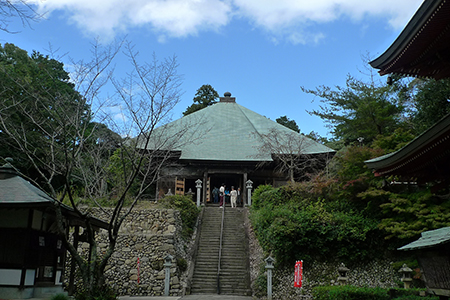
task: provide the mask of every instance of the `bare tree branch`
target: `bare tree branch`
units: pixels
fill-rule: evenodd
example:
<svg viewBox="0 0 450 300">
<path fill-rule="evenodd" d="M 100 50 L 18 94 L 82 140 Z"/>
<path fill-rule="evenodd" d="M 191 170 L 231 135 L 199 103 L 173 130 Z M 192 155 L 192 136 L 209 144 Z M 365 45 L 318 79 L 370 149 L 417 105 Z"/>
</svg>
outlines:
<svg viewBox="0 0 450 300">
<path fill-rule="evenodd" d="M 275 164 L 275 170 L 283 174 L 287 174 L 288 181 L 294 182 L 303 177 L 308 173 L 315 172 L 319 169 L 319 157 L 311 152 L 311 147 L 316 143 L 312 140 L 304 136 L 293 131 L 291 132 L 277 130 L 276 128 L 272 128 L 265 134 L 258 133 L 263 142 L 261 146 L 258 150 L 259 154 L 256 156 L 262 156 L 264 157 L 270 154 Z M 263 161 L 260 165 L 260 167 L 271 162 Z"/>
<path fill-rule="evenodd" d="M 30 22 L 36 22 L 43 17 L 29 4 L 27 0 L 18 0 L 14 1 L 10 0 L 0 0 L 0 30 L 9 33 L 18 33 L 18 31 L 13 31 L 9 30 L 9 26 L 13 19 L 18 18 L 21 22 L 23 27 L 30 27 Z"/>
</svg>

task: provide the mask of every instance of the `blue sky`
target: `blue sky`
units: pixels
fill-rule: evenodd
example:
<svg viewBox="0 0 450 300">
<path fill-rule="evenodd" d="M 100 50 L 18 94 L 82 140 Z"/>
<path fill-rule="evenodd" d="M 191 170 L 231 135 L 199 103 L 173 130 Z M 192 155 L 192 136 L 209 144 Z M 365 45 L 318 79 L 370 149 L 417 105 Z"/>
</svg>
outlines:
<svg viewBox="0 0 450 300">
<path fill-rule="evenodd" d="M 78 60 L 90 58 L 90 46 L 97 37 L 104 43 L 126 36 L 140 53 L 141 59 L 151 60 L 154 52 L 159 59 L 176 55 L 179 63 L 178 72 L 184 76 L 182 100 L 173 111 L 173 120 L 181 117 L 184 110 L 190 105 L 197 89 L 204 84 L 211 84 L 221 96 L 228 91 L 236 98 L 236 102 L 273 120 L 284 115 L 296 121 L 303 133 L 314 131 L 325 137 L 329 132 L 320 118 L 310 115 L 305 111 L 319 108 L 320 100 L 302 92 L 300 87 L 311 89 L 321 86 L 344 86 L 347 73 L 366 81 L 368 72 L 362 58 L 368 54 L 373 58 L 384 52 L 395 39 L 421 4 L 423 0 L 371 0 L 367 1 L 351 0 L 118 0 L 29 0 L 36 10 L 45 14 L 45 19 L 24 28 L 20 21 L 12 19 L 8 29 L 21 32 L 13 34 L 0 31 L 0 44 L 11 43 L 30 52 L 34 49 L 46 55 L 49 48 L 57 49 L 59 55 L 66 54 L 61 60 L 69 65 L 69 57 Z M 375 79 L 386 80 L 376 75 Z"/>
</svg>

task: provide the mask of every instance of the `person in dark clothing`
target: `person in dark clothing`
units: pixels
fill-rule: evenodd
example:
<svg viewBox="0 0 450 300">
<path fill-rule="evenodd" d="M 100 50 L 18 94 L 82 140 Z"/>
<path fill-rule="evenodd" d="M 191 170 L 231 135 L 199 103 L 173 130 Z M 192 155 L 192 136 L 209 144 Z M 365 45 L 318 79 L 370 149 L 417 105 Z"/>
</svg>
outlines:
<svg viewBox="0 0 450 300">
<path fill-rule="evenodd" d="M 218 203 L 219 201 L 219 189 L 216 187 L 215 186 L 212 192 L 213 197 L 213 201 L 214 203 Z"/>
</svg>

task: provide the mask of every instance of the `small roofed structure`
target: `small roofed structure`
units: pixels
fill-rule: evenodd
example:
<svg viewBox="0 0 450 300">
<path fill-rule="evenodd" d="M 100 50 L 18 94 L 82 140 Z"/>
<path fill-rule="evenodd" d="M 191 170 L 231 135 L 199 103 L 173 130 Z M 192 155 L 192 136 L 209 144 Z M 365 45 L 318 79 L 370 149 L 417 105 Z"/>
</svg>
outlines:
<svg viewBox="0 0 450 300">
<path fill-rule="evenodd" d="M 261 184 L 283 185 L 289 180 L 286 172 L 277 172 L 276 166 L 281 156 L 291 155 L 294 151 L 297 156 L 320 158 L 324 161 L 334 155 L 335 151 L 284 126 L 236 103 L 236 99 L 228 92 L 221 97 L 219 102 L 174 121 L 153 131 L 151 140 L 145 149 L 152 151 L 159 149 L 171 150 L 176 158 L 176 165 L 161 170 L 157 190 L 160 196 L 167 193 L 169 189 L 177 194 L 182 194 L 190 188 L 196 190 L 195 180 L 202 179 L 203 203 L 211 201 L 211 192 L 214 187 L 220 187 L 223 183 L 228 187 L 241 188 L 241 194 L 245 200 L 246 193 L 244 189 L 248 180 L 252 181 L 255 187 Z M 274 144 L 278 145 L 270 149 Z"/>
<path fill-rule="evenodd" d="M 419 239 L 398 249 L 399 250 L 413 250 L 417 252 L 418 261 L 421 267 L 428 290 L 432 294 L 441 296 L 440 299 L 447 299 L 450 295 L 450 258 L 449 254 L 450 250 L 450 227 L 446 227 L 439 229 L 423 232 Z"/>
<path fill-rule="evenodd" d="M 60 206 L 66 231 L 70 226 L 82 226 L 82 222 L 70 207 L 60 204 L 46 193 L 21 177 L 12 166 L 10 160 L 4 165 L 0 167 L 0 299 L 16 299 L 43 298 L 63 292 L 62 284 L 64 273 L 66 251 L 56 227 L 56 205 Z M 94 227 L 106 229 L 108 224 L 98 219 L 92 218 L 91 221 Z"/>
</svg>

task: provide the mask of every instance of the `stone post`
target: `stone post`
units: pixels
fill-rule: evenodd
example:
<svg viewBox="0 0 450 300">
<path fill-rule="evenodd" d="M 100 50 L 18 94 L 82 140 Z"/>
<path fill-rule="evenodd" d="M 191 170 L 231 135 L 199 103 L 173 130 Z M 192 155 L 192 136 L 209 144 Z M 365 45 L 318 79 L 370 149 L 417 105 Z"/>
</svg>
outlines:
<svg viewBox="0 0 450 300">
<path fill-rule="evenodd" d="M 274 260 L 270 255 L 269 257 L 265 259 L 266 265 L 265 264 L 265 268 L 267 271 L 267 298 L 268 300 L 272 300 L 272 269 L 274 269 L 273 262 L 274 264 Z"/>
<path fill-rule="evenodd" d="M 200 207 L 201 192 L 202 184 L 202 180 L 198 179 L 199 180 L 195 181 L 197 190 L 197 207 Z"/>
<path fill-rule="evenodd" d="M 246 183 L 246 187 L 248 192 L 248 195 L 247 200 L 248 206 L 251 206 L 251 196 L 252 186 L 253 182 L 250 180 L 249 179 Z"/>
<path fill-rule="evenodd" d="M 169 254 L 164 258 L 165 262 L 164 264 L 165 270 L 165 279 L 164 294 L 165 296 L 169 296 L 170 284 L 170 269 L 172 265 L 172 261 L 173 257 Z"/>
</svg>

